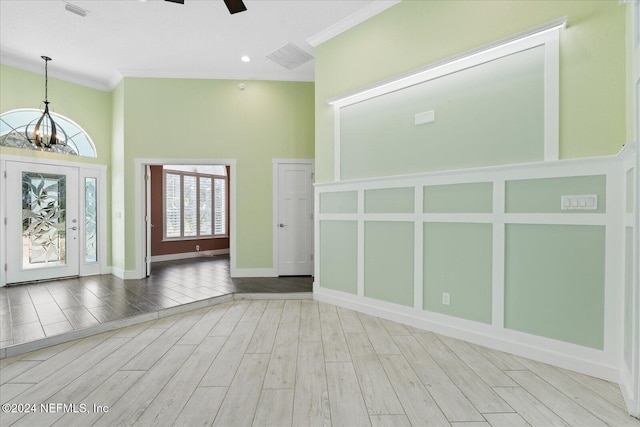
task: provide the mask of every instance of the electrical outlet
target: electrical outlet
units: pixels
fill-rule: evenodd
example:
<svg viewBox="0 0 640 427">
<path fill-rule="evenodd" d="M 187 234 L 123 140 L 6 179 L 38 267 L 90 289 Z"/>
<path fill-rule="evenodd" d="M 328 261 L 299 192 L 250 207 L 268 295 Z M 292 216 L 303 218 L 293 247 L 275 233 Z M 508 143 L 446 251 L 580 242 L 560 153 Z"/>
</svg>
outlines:
<svg viewBox="0 0 640 427">
<path fill-rule="evenodd" d="M 442 295 L 442 304 L 445 305 L 450 305 L 450 294 L 445 292 L 443 292 Z"/>
<path fill-rule="evenodd" d="M 196 251 L 199 252 L 200 250 L 200 245 L 196 245 Z"/>
</svg>

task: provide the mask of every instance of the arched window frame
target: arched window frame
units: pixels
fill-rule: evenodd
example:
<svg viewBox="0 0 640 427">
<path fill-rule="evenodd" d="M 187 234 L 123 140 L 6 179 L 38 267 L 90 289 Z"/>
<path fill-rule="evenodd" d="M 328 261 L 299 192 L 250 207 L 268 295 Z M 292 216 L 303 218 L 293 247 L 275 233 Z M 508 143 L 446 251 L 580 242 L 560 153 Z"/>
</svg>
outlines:
<svg viewBox="0 0 640 427">
<path fill-rule="evenodd" d="M 32 150 L 42 150 L 29 142 L 24 135 L 25 128 L 33 119 L 37 119 L 42 113 L 40 109 L 26 108 L 21 109 L 16 109 L 0 114 L 0 146 L 4 146 Z M 57 113 L 51 113 L 57 125 L 63 128 L 69 138 L 68 144 L 76 150 L 78 156 L 90 157 L 97 158 L 97 151 L 94 142 L 90 136 L 80 125 L 70 118 Z M 33 118 L 30 117 L 24 122 L 15 123 L 15 118 L 11 121 L 11 115 L 22 114 L 30 114 L 33 113 Z M 7 142 L 7 137 L 12 131 L 23 137 L 23 140 L 15 140 L 12 142 Z M 73 153 L 63 152 L 63 154 L 76 155 Z"/>
</svg>

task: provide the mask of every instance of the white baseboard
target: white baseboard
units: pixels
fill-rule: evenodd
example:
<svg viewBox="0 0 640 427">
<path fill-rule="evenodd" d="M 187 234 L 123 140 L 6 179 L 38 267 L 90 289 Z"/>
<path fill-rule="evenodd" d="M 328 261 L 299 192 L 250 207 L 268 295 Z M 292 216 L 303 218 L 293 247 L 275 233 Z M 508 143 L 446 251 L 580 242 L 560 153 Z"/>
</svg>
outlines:
<svg viewBox="0 0 640 427">
<path fill-rule="evenodd" d="M 204 257 L 212 256 L 216 255 L 229 254 L 230 252 L 228 248 L 224 249 L 219 249 L 203 251 L 181 253 L 162 255 L 151 256 L 151 262 L 169 261 L 174 260 Z"/>
<path fill-rule="evenodd" d="M 313 300 L 313 292 L 300 292 L 298 293 L 233 293 L 233 300 L 264 300 L 275 299 L 298 300 Z"/>
<path fill-rule="evenodd" d="M 231 268 L 231 277 L 236 278 L 262 277 L 277 277 L 276 271 L 272 268 L 262 269 L 251 269 L 235 268 Z"/>
<path fill-rule="evenodd" d="M 607 355 L 602 351 L 516 331 L 493 327 L 493 326 L 432 312 L 425 311 L 323 288 L 314 283 L 313 295 L 315 300 L 332 304 L 429 331 L 516 355 L 617 383 L 620 378 L 620 372 L 617 366 L 607 359 Z"/>
<path fill-rule="evenodd" d="M 136 270 L 126 270 L 116 267 L 111 266 L 113 267 L 110 267 L 110 273 L 115 276 L 119 278 L 127 280 L 130 279 L 137 279 L 141 278 Z"/>
<path fill-rule="evenodd" d="M 622 395 L 625 402 L 626 407 L 628 410 L 630 415 L 637 418 L 640 418 L 640 407 L 637 403 L 639 397 L 636 395 L 632 381 L 633 376 L 624 362 L 620 370 L 619 383 Z"/>
</svg>

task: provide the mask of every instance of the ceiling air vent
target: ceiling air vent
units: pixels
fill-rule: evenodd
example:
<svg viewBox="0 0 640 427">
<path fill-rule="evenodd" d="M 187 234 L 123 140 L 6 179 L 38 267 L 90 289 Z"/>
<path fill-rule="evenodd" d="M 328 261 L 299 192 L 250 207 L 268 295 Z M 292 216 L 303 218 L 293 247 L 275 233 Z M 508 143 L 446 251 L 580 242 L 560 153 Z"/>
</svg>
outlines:
<svg viewBox="0 0 640 427">
<path fill-rule="evenodd" d="M 292 70 L 314 58 L 312 56 L 294 44 L 290 43 L 266 56 L 267 58 L 280 65 L 290 70 Z"/>
</svg>

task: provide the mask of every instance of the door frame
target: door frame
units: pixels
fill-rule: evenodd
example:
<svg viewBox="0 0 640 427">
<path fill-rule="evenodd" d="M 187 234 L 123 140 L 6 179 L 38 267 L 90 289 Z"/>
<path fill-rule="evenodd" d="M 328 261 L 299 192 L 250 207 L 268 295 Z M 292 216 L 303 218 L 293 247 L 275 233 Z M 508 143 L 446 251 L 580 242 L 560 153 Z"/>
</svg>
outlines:
<svg viewBox="0 0 640 427">
<path fill-rule="evenodd" d="M 135 198 L 137 202 L 135 206 L 135 248 L 136 266 L 133 277 L 125 278 L 138 279 L 146 277 L 147 271 L 147 263 L 145 258 L 151 237 L 147 230 L 147 198 L 145 194 L 147 186 L 146 171 L 148 166 L 178 165 L 222 165 L 229 166 L 229 232 L 230 272 L 231 277 L 237 277 L 236 230 L 236 159 L 187 159 L 165 158 L 134 158 L 135 169 Z"/>
<path fill-rule="evenodd" d="M 274 158 L 272 161 L 272 183 L 273 187 L 272 196 L 273 215 L 272 220 L 273 224 L 272 231 L 273 272 L 275 277 L 279 277 L 279 246 L 278 229 L 279 207 L 279 184 L 278 169 L 281 164 L 298 164 L 311 165 L 314 178 L 315 176 L 315 163 L 314 159 L 303 158 L 297 159 L 293 158 Z M 311 194 L 312 210 L 312 214 L 314 211 L 313 206 L 315 202 L 314 193 Z M 312 265 L 312 275 L 315 271 L 315 256 Z M 312 223 L 312 236 L 315 240 L 315 236 L 313 232 L 313 221 Z M 316 246 L 312 241 L 312 252 Z M 315 184 L 315 179 L 312 179 L 312 184 Z"/>
<path fill-rule="evenodd" d="M 638 146 L 640 142 L 640 0 L 628 0 L 619 2 L 626 8 L 627 42 L 627 54 L 628 72 L 627 80 L 630 96 L 627 100 L 627 107 L 630 111 L 631 115 L 630 131 L 632 140 L 627 142 L 636 144 L 633 163 L 626 165 L 624 171 L 634 169 L 634 195 L 632 214 L 628 220 L 623 221 L 623 227 L 631 227 L 633 231 L 631 278 L 632 295 L 626 295 L 631 301 L 631 327 L 630 336 L 631 366 L 627 367 L 624 355 L 624 348 L 621 352 L 619 384 L 626 407 L 630 415 L 640 418 L 640 254 L 640 182 L 638 178 L 640 174 L 640 150 Z"/>
<path fill-rule="evenodd" d="M 98 226 L 97 230 L 98 236 L 98 262 L 89 264 L 85 263 L 81 252 L 79 258 L 79 277 L 111 273 L 107 265 L 107 217 L 107 165 L 96 164 L 65 160 L 61 160 L 46 158 L 40 158 L 25 156 L 0 154 L 0 158 L 1 196 L 3 202 L 0 207 L 0 216 L 2 220 L 0 227 L 0 245 L 0 287 L 7 286 L 5 266 L 7 262 L 8 243 L 7 234 L 7 225 L 5 221 L 8 213 L 5 200 L 7 193 L 7 183 L 6 175 L 8 162 L 30 163 L 32 164 L 78 168 L 79 188 L 86 177 L 98 177 L 97 191 L 98 205 Z M 79 197 L 79 204 L 80 213 L 84 212 L 84 197 Z"/>
</svg>

